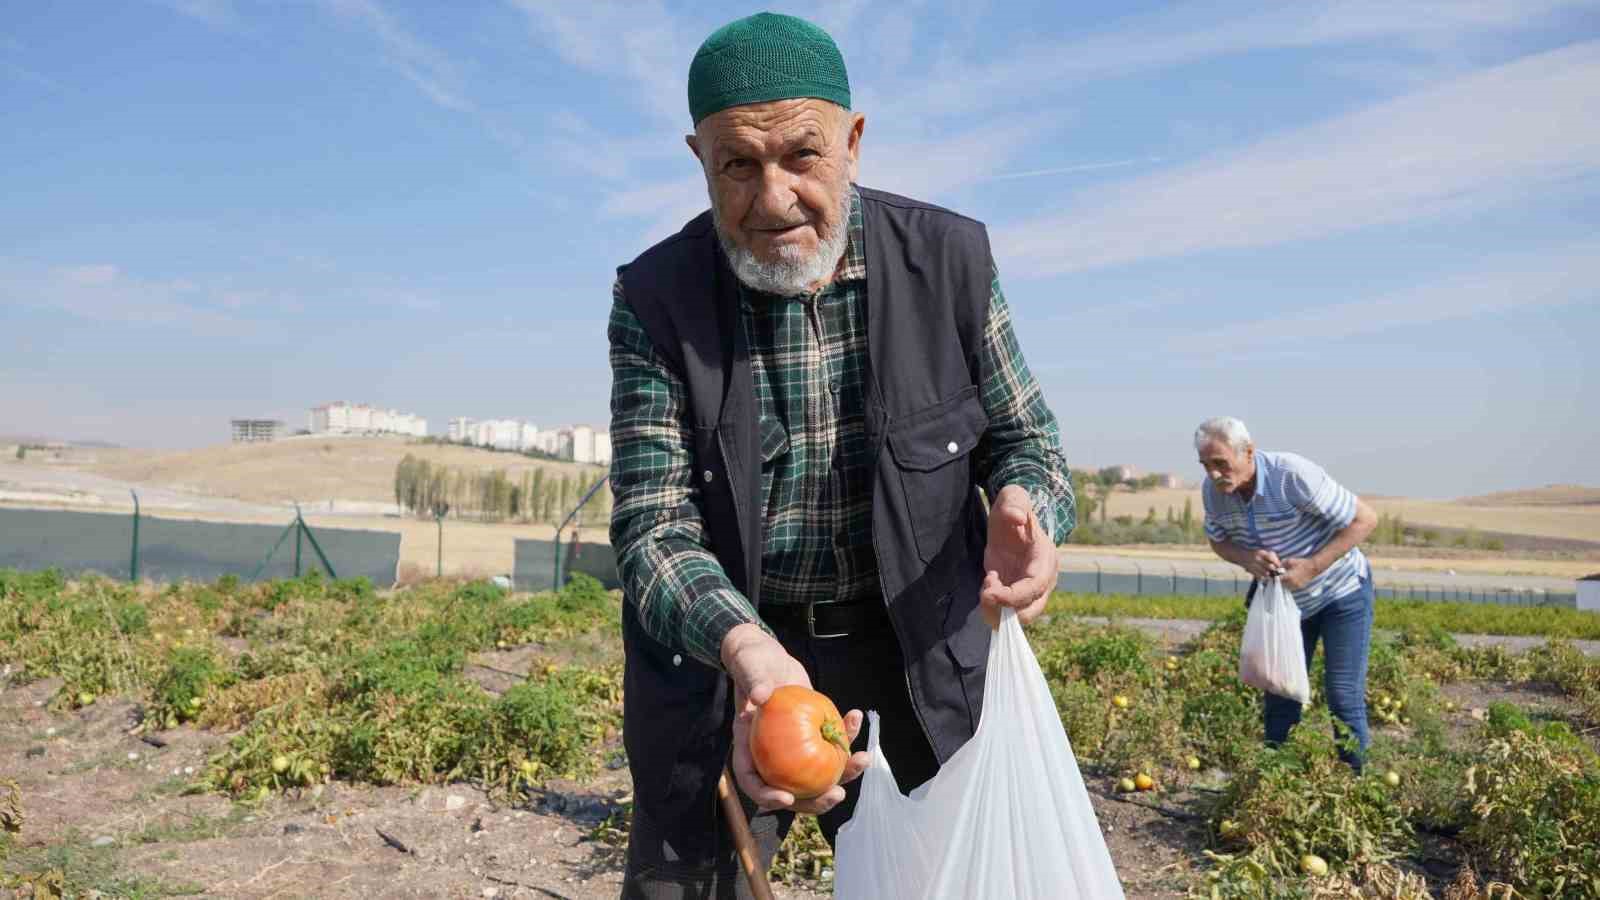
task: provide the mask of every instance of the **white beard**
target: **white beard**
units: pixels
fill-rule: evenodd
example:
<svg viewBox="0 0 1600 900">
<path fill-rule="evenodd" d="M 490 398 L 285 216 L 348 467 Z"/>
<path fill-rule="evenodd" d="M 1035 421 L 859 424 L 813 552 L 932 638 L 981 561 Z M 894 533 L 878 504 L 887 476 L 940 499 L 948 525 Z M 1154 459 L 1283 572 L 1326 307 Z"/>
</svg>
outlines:
<svg viewBox="0 0 1600 900">
<path fill-rule="evenodd" d="M 777 261 L 762 261 L 752 252 L 733 243 L 725 234 L 714 200 L 711 205 L 717 236 L 735 274 L 741 283 L 754 290 L 779 296 L 794 296 L 808 293 L 811 286 L 829 278 L 835 271 L 847 248 L 852 194 L 846 181 L 833 232 L 820 240 L 816 251 L 808 257 L 803 255 L 795 248 L 779 248 Z"/>
</svg>

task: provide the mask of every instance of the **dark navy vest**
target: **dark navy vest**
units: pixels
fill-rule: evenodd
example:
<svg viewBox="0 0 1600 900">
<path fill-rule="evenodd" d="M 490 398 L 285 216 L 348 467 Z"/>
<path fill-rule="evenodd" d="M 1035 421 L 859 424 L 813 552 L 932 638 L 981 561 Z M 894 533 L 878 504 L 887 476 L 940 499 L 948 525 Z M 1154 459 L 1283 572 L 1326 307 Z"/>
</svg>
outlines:
<svg viewBox="0 0 1600 900">
<path fill-rule="evenodd" d="M 942 763 L 973 734 L 980 711 L 990 630 L 977 610 L 987 520 L 976 487 L 973 454 L 989 424 L 979 396 L 980 356 L 994 269 L 984 225 L 941 208 L 860 187 L 866 255 L 868 363 L 866 433 L 875 461 L 872 528 L 883 596 L 907 663 L 907 683 L 926 735 Z M 625 297 L 659 353 L 687 385 L 694 440 L 699 504 L 713 548 L 733 584 L 759 606 L 763 532 L 759 417 L 737 286 L 706 212 L 620 270 Z M 716 781 L 730 750 L 732 689 L 726 676 L 645 633 L 629 598 L 622 613 L 626 655 L 624 732 L 638 806 L 680 835 L 715 834 Z"/>
</svg>

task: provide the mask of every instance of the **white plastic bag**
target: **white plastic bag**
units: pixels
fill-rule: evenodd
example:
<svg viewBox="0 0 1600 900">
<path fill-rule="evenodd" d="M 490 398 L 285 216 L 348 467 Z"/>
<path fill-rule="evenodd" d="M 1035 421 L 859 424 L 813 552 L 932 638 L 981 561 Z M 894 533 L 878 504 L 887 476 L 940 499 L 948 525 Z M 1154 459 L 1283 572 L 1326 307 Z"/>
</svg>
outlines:
<svg viewBox="0 0 1600 900">
<path fill-rule="evenodd" d="M 1001 625 L 990 644 L 983 709 L 978 730 L 929 781 L 907 797 L 900 793 L 881 747 L 877 714 L 869 712 L 871 766 L 864 772 L 860 798 L 852 819 L 840 827 L 836 844 L 835 896 L 847 900 L 893 900 L 899 898 L 1015 898 L 1019 900 L 1105 900 L 1124 896 L 1048 686 L 1012 610 L 1003 610 Z"/>
<path fill-rule="evenodd" d="M 1243 635 L 1239 661 L 1239 676 L 1244 683 L 1282 697 L 1306 704 L 1310 703 L 1310 688 L 1305 659 L 1300 612 L 1290 591 L 1281 585 L 1280 578 L 1270 578 L 1263 582 L 1250 607 Z"/>
</svg>

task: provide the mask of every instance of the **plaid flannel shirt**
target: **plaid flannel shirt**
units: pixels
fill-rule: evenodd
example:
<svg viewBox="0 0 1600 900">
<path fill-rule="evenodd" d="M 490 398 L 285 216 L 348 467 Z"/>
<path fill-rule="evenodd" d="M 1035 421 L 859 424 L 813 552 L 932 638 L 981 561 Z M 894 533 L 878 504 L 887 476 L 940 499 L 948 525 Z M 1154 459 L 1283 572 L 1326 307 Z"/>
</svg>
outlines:
<svg viewBox="0 0 1600 900">
<path fill-rule="evenodd" d="M 865 432 L 866 276 L 860 197 L 854 196 L 846 252 L 832 283 L 809 296 L 777 297 L 741 288 L 741 317 L 749 345 L 760 422 L 764 524 L 760 589 L 764 605 L 875 599 L 880 590 L 871 535 L 872 459 Z M 615 498 L 610 532 L 628 602 L 635 604 L 644 628 L 659 640 L 719 669 L 721 640 L 736 624 L 761 622 L 756 608 L 732 584 L 713 552 L 698 506 L 686 385 L 657 352 L 628 304 L 619 278 L 615 283 L 608 332 L 613 373 L 611 486 Z M 1055 420 L 1023 358 L 996 275 L 980 354 L 982 400 L 991 424 L 975 452 L 979 479 L 991 499 L 1007 484 L 1027 488 L 1044 529 L 1060 544 L 1075 524 L 1075 502 Z"/>
</svg>

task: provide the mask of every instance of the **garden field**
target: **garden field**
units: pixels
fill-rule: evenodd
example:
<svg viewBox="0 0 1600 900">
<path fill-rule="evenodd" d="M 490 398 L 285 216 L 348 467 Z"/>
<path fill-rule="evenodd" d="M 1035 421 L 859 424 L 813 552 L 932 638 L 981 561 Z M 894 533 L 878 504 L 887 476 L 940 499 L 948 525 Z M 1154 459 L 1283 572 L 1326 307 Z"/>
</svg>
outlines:
<svg viewBox="0 0 1600 900">
<path fill-rule="evenodd" d="M 0 884 L 28 897 L 616 897 L 631 793 L 620 736 L 621 673 L 617 597 L 580 575 L 558 594 L 511 594 L 483 582 L 435 581 L 392 592 L 314 577 L 256 585 L 231 581 L 157 588 L 0 570 Z M 1260 696 L 1236 679 L 1242 617 L 1237 600 L 1189 617 L 1215 620 L 1197 638 L 1170 645 L 1116 619 L 1198 609 L 1199 598 L 1090 598 L 1063 594 L 1028 632 L 1077 755 L 1129 898 L 1600 898 L 1600 663 L 1566 641 L 1596 636 L 1594 614 L 1475 606 L 1380 609 L 1368 688 L 1375 743 L 1362 776 L 1337 761 L 1334 733 L 1320 695 L 1283 749 L 1261 748 Z M 829 894 L 833 861 L 813 826 L 802 822 L 772 870 L 783 898 Z M 1449 631 L 1553 635 L 1551 642 L 1523 652 L 1457 645 Z M 1142 774 L 1150 789 L 1122 789 Z"/>
</svg>

